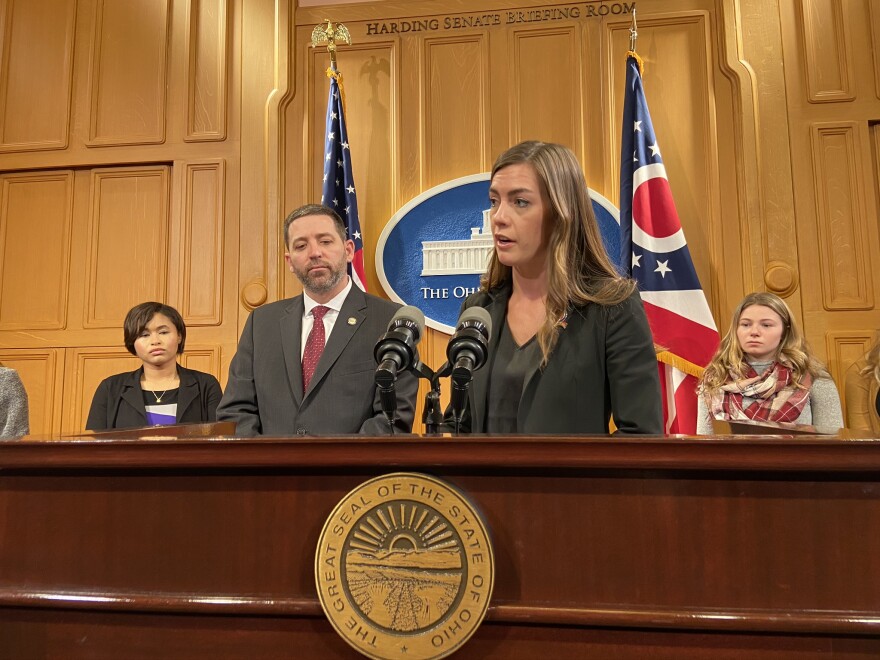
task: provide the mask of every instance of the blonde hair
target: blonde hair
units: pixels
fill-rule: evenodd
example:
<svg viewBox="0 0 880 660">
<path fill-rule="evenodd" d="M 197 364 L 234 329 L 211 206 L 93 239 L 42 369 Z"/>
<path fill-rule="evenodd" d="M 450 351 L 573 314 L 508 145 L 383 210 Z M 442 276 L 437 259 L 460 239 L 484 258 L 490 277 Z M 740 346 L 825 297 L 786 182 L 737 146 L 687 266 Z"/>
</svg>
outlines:
<svg viewBox="0 0 880 660">
<path fill-rule="evenodd" d="M 737 330 L 742 313 L 746 308 L 756 305 L 766 306 L 779 315 L 783 323 L 783 332 L 777 352 L 776 359 L 792 369 L 794 385 L 803 388 L 802 382 L 807 374 L 814 378 L 825 374 L 823 365 L 815 359 L 788 306 L 779 296 L 768 292 L 749 293 L 735 310 L 730 327 L 721 342 L 718 350 L 706 368 L 699 384 L 699 391 L 710 393 L 715 391 L 732 378 L 737 379 L 744 378 L 747 370 L 747 363 L 737 336 Z"/>
<path fill-rule="evenodd" d="M 860 371 L 860 375 L 865 376 L 872 376 L 880 383 L 880 330 L 876 330 L 873 344 L 871 348 L 866 354 L 864 358 L 866 364 L 864 368 Z"/>
<path fill-rule="evenodd" d="M 594 303 L 605 306 L 619 304 L 628 298 L 636 288 L 634 281 L 619 274 L 606 252 L 592 206 L 583 172 L 573 152 L 562 145 L 528 140 L 510 148 L 499 156 L 492 169 L 492 178 L 503 168 L 516 164 L 527 163 L 533 167 L 544 190 L 550 199 L 552 210 L 548 255 L 548 289 L 545 319 L 536 336 L 542 353 L 542 367 L 546 364 L 558 338 L 557 325 L 570 307 Z M 487 271 L 481 279 L 481 289 L 488 292 L 512 280 L 511 268 L 502 264 L 493 249 Z"/>
</svg>

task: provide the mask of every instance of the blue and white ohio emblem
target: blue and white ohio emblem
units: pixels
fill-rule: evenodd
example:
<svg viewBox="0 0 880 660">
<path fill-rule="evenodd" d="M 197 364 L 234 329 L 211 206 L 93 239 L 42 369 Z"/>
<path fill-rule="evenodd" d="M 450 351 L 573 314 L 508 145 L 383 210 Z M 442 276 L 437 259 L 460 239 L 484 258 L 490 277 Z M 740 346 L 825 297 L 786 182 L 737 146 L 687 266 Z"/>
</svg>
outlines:
<svg viewBox="0 0 880 660">
<path fill-rule="evenodd" d="M 376 258 L 377 274 L 384 290 L 391 299 L 406 305 L 414 305 L 424 312 L 427 326 L 449 334 L 454 332 L 462 301 L 478 289 L 480 276 L 485 272 L 493 248 L 488 195 L 490 176 L 488 172 L 451 180 L 422 193 L 403 206 L 387 223 L 378 240 Z M 619 258 L 620 235 L 618 210 L 610 201 L 589 189 L 595 212 L 606 249 L 616 264 Z"/>
</svg>

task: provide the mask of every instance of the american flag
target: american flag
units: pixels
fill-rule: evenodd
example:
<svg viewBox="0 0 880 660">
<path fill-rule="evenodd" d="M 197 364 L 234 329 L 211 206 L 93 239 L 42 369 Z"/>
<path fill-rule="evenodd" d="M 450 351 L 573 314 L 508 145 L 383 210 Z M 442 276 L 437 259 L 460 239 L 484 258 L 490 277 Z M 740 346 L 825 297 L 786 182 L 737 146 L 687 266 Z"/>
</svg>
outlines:
<svg viewBox="0 0 880 660">
<path fill-rule="evenodd" d="M 359 218 L 356 191 L 353 179 L 351 155 L 344 113 L 344 102 L 342 84 L 342 76 L 334 68 L 328 68 L 327 74 L 331 81 L 327 108 L 322 191 L 321 203 L 336 210 L 342 218 L 346 226 L 348 236 L 354 243 L 355 250 L 353 260 L 348 267 L 348 272 L 354 282 L 361 290 L 366 291 L 363 249 L 363 240 Z"/>
<path fill-rule="evenodd" d="M 620 206 L 621 242 L 621 267 L 637 281 L 658 354 L 666 433 L 692 434 L 696 433 L 697 413 L 696 386 L 699 378 L 718 346 L 719 336 L 693 264 L 674 202 L 643 90 L 639 63 L 631 53 L 628 57 L 622 136 Z"/>
</svg>

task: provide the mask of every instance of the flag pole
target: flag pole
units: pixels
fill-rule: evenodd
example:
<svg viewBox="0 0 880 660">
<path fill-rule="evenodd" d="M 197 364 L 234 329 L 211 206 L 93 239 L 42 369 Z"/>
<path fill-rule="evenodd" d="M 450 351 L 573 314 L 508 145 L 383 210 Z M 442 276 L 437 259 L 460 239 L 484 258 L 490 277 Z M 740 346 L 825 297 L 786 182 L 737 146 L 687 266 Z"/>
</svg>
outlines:
<svg viewBox="0 0 880 660">
<path fill-rule="evenodd" d="M 637 30 L 636 9 L 637 8 L 633 7 L 631 13 L 632 20 L 631 21 L 631 26 L 629 30 L 630 34 L 630 43 L 629 50 L 635 53 L 636 49 L 636 45 L 638 34 Z"/>
<path fill-rule="evenodd" d="M 627 58 L 631 57 L 635 59 L 639 70 L 640 75 L 644 75 L 644 63 L 641 57 L 637 54 L 636 49 L 638 35 L 637 26 L 636 8 L 633 7 L 631 13 L 631 25 L 629 29 L 630 36 L 629 43 L 629 49 L 626 55 Z"/>
</svg>

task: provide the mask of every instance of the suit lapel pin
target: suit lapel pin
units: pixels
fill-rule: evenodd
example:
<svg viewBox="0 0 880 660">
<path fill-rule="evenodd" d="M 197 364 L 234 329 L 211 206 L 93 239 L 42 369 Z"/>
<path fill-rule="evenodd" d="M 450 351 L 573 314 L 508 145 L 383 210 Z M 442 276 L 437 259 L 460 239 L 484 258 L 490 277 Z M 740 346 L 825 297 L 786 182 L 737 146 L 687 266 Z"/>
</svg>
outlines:
<svg viewBox="0 0 880 660">
<path fill-rule="evenodd" d="M 349 317 L 347 320 L 348 325 L 352 326 L 356 324 L 357 320 L 353 317 Z"/>
</svg>

